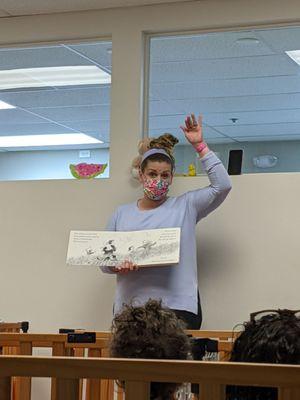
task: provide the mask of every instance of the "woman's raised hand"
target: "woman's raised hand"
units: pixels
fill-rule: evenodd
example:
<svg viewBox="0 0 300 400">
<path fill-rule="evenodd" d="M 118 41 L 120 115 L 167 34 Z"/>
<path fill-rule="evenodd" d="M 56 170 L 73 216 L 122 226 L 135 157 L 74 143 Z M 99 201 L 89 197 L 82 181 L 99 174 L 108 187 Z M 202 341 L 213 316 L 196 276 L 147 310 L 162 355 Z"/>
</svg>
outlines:
<svg viewBox="0 0 300 400">
<path fill-rule="evenodd" d="M 203 141 L 202 124 L 202 117 L 200 114 L 197 121 L 195 116 L 196 115 L 192 114 L 188 116 L 187 116 L 185 120 L 185 126 L 180 126 L 180 127 L 184 133 L 186 138 L 191 144 L 195 146 Z"/>
</svg>

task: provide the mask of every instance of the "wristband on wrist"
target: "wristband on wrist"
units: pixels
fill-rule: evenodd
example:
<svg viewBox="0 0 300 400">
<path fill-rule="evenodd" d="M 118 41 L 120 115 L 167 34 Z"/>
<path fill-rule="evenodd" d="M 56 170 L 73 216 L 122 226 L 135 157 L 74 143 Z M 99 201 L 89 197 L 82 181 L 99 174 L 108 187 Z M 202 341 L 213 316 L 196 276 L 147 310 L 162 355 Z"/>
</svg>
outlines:
<svg viewBox="0 0 300 400">
<path fill-rule="evenodd" d="M 201 142 L 199 143 L 195 146 L 194 147 L 197 152 L 200 153 L 206 148 L 207 148 L 207 144 L 205 142 Z"/>
</svg>

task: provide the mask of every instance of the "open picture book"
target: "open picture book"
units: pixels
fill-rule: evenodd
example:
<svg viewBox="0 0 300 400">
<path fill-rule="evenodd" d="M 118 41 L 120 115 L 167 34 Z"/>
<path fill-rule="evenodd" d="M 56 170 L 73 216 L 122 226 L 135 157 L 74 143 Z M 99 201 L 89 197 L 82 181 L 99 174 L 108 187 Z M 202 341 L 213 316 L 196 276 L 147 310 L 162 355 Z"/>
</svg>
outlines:
<svg viewBox="0 0 300 400">
<path fill-rule="evenodd" d="M 167 228 L 159 229 L 121 232 L 109 231 L 72 231 L 70 232 L 67 256 L 67 265 L 98 266 L 117 266 L 126 260 L 131 261 L 140 266 L 160 266 L 176 264 L 179 262 L 180 252 L 180 228 Z"/>
</svg>

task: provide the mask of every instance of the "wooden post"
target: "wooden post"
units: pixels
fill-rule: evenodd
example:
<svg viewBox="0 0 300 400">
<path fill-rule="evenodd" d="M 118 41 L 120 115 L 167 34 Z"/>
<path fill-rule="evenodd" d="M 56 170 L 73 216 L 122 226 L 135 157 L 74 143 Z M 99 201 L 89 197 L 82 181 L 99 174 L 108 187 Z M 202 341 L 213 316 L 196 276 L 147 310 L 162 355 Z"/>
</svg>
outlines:
<svg viewBox="0 0 300 400">
<path fill-rule="evenodd" d="M 100 399 L 103 400 L 114 400 L 114 380 L 110 379 L 111 380 L 105 379 L 101 379 L 101 384 Z M 102 348 L 101 351 L 101 357 L 110 357 L 109 349 L 107 348 Z"/>
<path fill-rule="evenodd" d="M 86 399 L 89 400 L 98 400 L 104 398 L 105 397 L 101 397 L 101 380 L 99 379 L 87 379 L 86 388 Z M 101 357 L 101 349 L 94 349 L 90 348 L 88 351 L 88 357 Z"/>
<path fill-rule="evenodd" d="M 65 356 L 65 351 L 66 351 L 64 342 L 54 342 L 52 345 L 52 356 Z M 57 392 L 56 383 L 57 379 L 56 378 L 52 378 L 51 381 L 51 400 L 57 400 Z"/>
<path fill-rule="evenodd" d="M 83 348 L 74 348 L 73 351 L 73 356 L 76 357 L 84 357 L 85 355 L 85 349 Z M 79 400 L 82 400 L 83 398 L 83 390 L 84 384 L 83 386 L 84 380 L 85 379 L 80 379 L 79 388 Z M 86 400 L 88 400 L 87 397 Z"/>
<path fill-rule="evenodd" d="M 225 400 L 225 386 L 220 384 L 213 383 L 209 383 L 205 382 L 206 383 L 200 383 L 199 392 L 199 399 L 202 400 Z"/>
<path fill-rule="evenodd" d="M 128 400 L 149 400 L 150 398 L 150 383 L 148 382 L 132 381 L 126 381 L 125 388 L 125 399 Z"/>
<path fill-rule="evenodd" d="M 124 392 L 123 388 L 122 388 L 118 386 L 117 387 L 117 400 L 124 400 Z"/>
<path fill-rule="evenodd" d="M 14 398 L 15 398 L 19 400 L 30 400 L 31 398 L 31 378 L 29 377 L 18 377 L 15 379 L 14 390 Z M 20 345 L 20 355 L 32 355 L 32 342 L 22 342 L 21 340 Z"/>
<path fill-rule="evenodd" d="M 3 400 L 10 400 L 11 398 L 11 377 L 3 377 L 1 378 L 0 379 L 0 399 Z"/>
<path fill-rule="evenodd" d="M 300 398 L 300 388 L 289 388 L 281 387 L 280 389 L 279 387 L 278 400 L 299 400 Z"/>
<path fill-rule="evenodd" d="M 56 395 L 56 399 L 59 400 L 78 400 L 79 396 L 79 379 L 63 379 L 57 378 L 56 381 L 55 387 Z"/>
</svg>

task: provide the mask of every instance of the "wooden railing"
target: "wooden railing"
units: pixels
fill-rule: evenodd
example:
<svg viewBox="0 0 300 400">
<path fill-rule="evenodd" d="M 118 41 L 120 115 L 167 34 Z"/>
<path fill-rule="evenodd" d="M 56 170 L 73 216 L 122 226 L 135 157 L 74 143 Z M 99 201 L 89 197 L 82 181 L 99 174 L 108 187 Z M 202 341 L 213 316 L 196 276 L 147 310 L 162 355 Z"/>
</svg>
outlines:
<svg viewBox="0 0 300 400">
<path fill-rule="evenodd" d="M 21 322 L 12 322 L 14 323 L 6 322 L 0 322 L 0 332 L 8 332 L 17 333 L 22 331 L 23 333 L 27 333 L 29 328 L 29 322 L 25 321 Z"/>
<path fill-rule="evenodd" d="M 103 332 L 103 334 L 99 334 L 94 343 L 68 343 L 68 334 L 39 334 L 5 333 L 0 333 L 0 348 L 2 348 L 2 354 L 7 355 L 32 355 L 34 348 L 50 348 L 53 357 L 62 356 L 83 357 L 86 350 L 87 357 L 108 357 L 108 350 L 109 336 L 107 332 Z M 102 381 L 93 379 L 87 381 L 86 388 L 86 400 L 96 399 L 98 400 L 102 398 L 109 400 L 113 400 L 113 381 Z M 31 381 L 30 377 L 13 379 L 12 400 L 30 400 L 31 396 Z M 55 392 L 56 380 L 53 378 L 51 386 L 51 400 L 56 400 Z M 81 383 L 79 391 L 82 397 L 83 387 Z"/>
<path fill-rule="evenodd" d="M 240 335 L 241 331 L 221 330 L 187 330 L 186 333 L 193 336 L 193 337 L 202 338 L 207 338 L 230 341 L 233 341 Z"/>
<path fill-rule="evenodd" d="M 2 354 L 7 355 L 32 355 L 34 348 L 47 348 L 51 349 L 52 356 L 56 357 L 60 356 L 83 357 L 109 357 L 109 351 L 108 349 L 110 336 L 110 332 L 96 332 L 96 339 L 94 343 L 68 343 L 68 334 L 42 334 L 0 333 L 0 350 L 2 347 Z M 86 400 L 113 400 L 114 396 L 114 383 L 112 380 L 88 379 L 86 386 Z M 218 341 L 218 350 L 221 360 L 226 360 L 231 351 L 233 340 L 231 331 L 187 331 L 187 334 L 201 338 L 212 338 L 216 339 L 220 338 L 224 339 Z M 31 379 L 27 377 L 22 378 L 17 378 L 13 380 L 13 395 L 12 400 L 30 400 L 31 396 Z M 51 400 L 56 400 L 55 390 L 56 381 L 52 378 L 51 393 Z M 80 395 L 79 399 L 83 398 L 83 386 L 81 382 L 79 390 Z M 123 400 L 122 390 L 118 388 L 118 400 Z"/>
<path fill-rule="evenodd" d="M 15 376 L 46 377 L 56 377 L 56 400 L 78 400 L 80 378 L 100 379 L 98 378 L 125 380 L 126 394 L 126 400 L 148 400 L 150 387 L 149 382 L 199 382 L 200 400 L 225 400 L 225 385 L 271 386 L 279 388 L 279 400 L 300 400 L 300 366 L 219 362 L 137 360 L 100 358 L 90 359 L 83 358 L 61 357 L 0 356 L 0 400 L 11 400 L 10 383 L 10 377 Z"/>
</svg>

